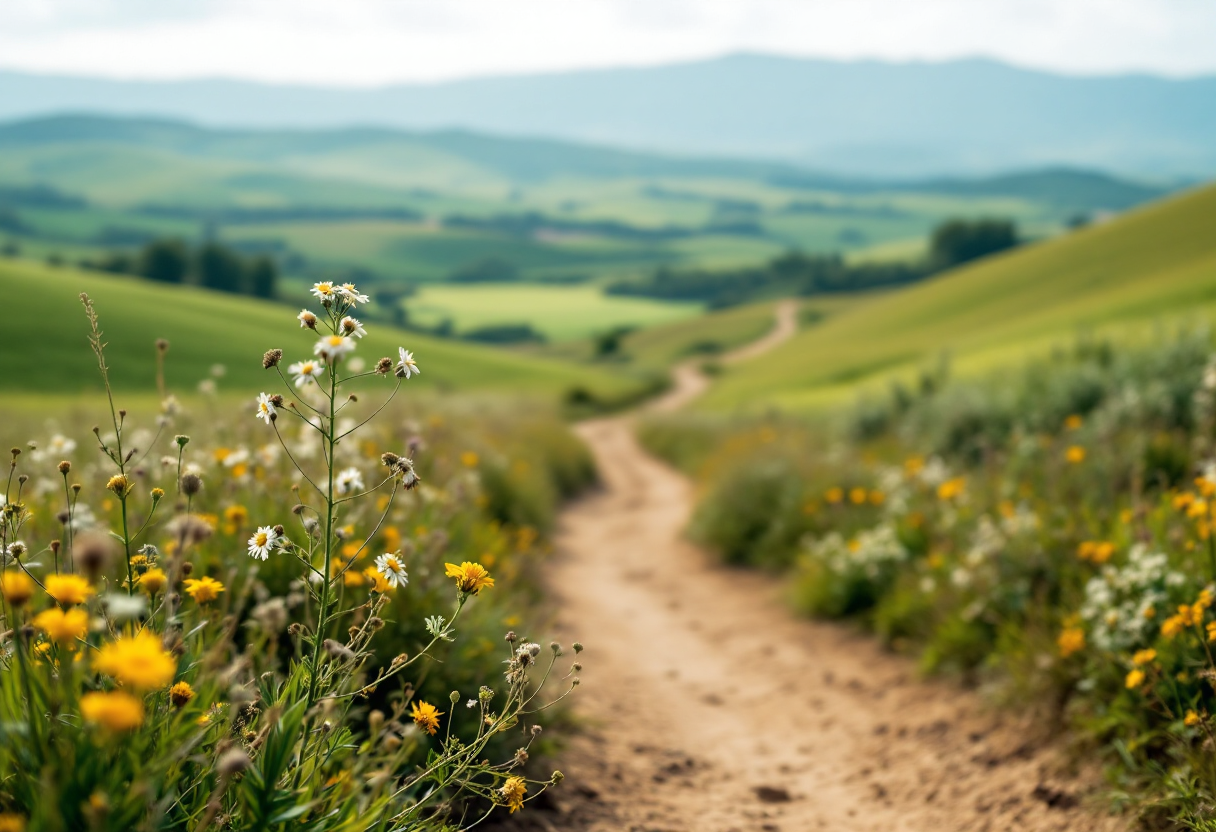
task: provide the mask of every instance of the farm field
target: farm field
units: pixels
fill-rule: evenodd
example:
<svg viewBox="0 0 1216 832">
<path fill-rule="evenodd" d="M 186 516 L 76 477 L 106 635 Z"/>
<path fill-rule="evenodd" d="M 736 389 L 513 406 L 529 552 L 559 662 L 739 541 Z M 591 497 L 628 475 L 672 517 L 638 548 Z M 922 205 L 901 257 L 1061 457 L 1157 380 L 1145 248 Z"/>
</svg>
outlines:
<svg viewBox="0 0 1216 832">
<path fill-rule="evenodd" d="M 1208 233 L 1216 206 L 1216 188 L 1208 186 L 1140 208 L 1113 220 L 972 264 L 844 311 L 807 330 L 764 359 L 726 371 L 701 405 L 707 408 L 765 407 L 775 405 L 799 409 L 852 399 L 860 387 L 883 391 L 888 378 L 910 379 L 921 370 L 931 370 L 945 354 L 959 372 L 981 372 L 1073 341 L 1081 333 L 1119 332 L 1126 337 L 1149 337 L 1161 326 L 1202 324 L 1216 307 L 1216 237 Z"/>
</svg>

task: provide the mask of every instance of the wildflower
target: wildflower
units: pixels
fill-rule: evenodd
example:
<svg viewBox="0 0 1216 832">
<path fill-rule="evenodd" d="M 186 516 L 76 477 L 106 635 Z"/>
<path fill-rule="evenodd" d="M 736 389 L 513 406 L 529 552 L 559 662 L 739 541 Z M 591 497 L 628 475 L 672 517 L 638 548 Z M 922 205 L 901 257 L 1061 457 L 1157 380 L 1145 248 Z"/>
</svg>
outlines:
<svg viewBox="0 0 1216 832">
<path fill-rule="evenodd" d="M 384 594 L 394 589 L 394 585 L 388 582 L 385 578 L 375 566 L 370 566 L 363 570 L 362 574 L 373 583 L 372 590 L 379 593 Z"/>
<path fill-rule="evenodd" d="M 1069 447 L 1066 451 L 1065 456 L 1066 461 L 1071 464 L 1078 464 L 1084 461 L 1086 457 L 1086 451 L 1083 447 L 1074 445 Z"/>
<path fill-rule="evenodd" d="M 433 736 L 439 727 L 439 717 L 444 714 L 433 705 L 424 701 L 413 703 L 410 715 L 415 724 Z"/>
<path fill-rule="evenodd" d="M 460 458 L 462 465 L 469 468 L 473 468 L 477 467 L 479 461 L 479 457 L 477 453 L 470 450 L 462 453 Z"/>
<path fill-rule="evenodd" d="M 335 479 L 335 488 L 338 494 L 343 495 L 362 490 L 365 488 L 360 472 L 357 468 L 351 467 L 339 472 Z"/>
<path fill-rule="evenodd" d="M 1077 552 L 1079 559 L 1091 562 L 1095 564 L 1101 564 L 1105 563 L 1110 559 L 1114 552 L 1114 545 L 1107 541 L 1083 541 L 1078 547 Z"/>
<path fill-rule="evenodd" d="M 395 588 L 404 586 L 408 584 L 408 575 L 398 553 L 389 553 L 378 556 L 375 562 L 378 571 L 384 581 Z"/>
<path fill-rule="evenodd" d="M 844 493 L 842 488 L 833 486 L 824 493 L 824 500 L 830 504 L 838 504 L 842 502 Z"/>
<path fill-rule="evenodd" d="M 339 335 L 331 335 L 321 338 L 314 346 L 314 354 L 332 363 L 355 349 L 355 344 L 350 338 Z"/>
<path fill-rule="evenodd" d="M 32 597 L 35 587 L 34 582 L 24 572 L 15 570 L 6 570 L 0 576 L 0 591 L 7 603 L 16 608 L 23 606 Z"/>
<path fill-rule="evenodd" d="M 276 417 L 276 409 L 270 397 L 267 393 L 261 392 L 257 398 L 257 406 L 256 417 L 266 422 L 269 426 Z"/>
<path fill-rule="evenodd" d="M 25 832 L 27 825 L 26 817 L 18 814 L 5 812 L 7 813 L 0 813 L 0 832 Z"/>
<path fill-rule="evenodd" d="M 176 660 L 164 647 L 160 638 L 146 629 L 134 635 L 123 637 L 101 647 L 93 661 L 94 669 L 115 679 L 120 683 L 138 690 L 159 690 L 169 685 L 176 671 Z"/>
<path fill-rule="evenodd" d="M 57 602 L 62 605 L 74 605 L 83 603 L 96 591 L 83 576 L 59 574 L 47 576 L 44 583 L 47 593 Z"/>
<path fill-rule="evenodd" d="M 1133 665 L 1144 665 L 1152 663 L 1157 658 L 1157 650 L 1150 648 L 1137 651 L 1132 658 Z"/>
<path fill-rule="evenodd" d="M 106 489 L 111 491 L 119 497 L 123 497 L 130 491 L 130 486 L 126 477 L 122 473 L 109 478 L 106 485 Z"/>
<path fill-rule="evenodd" d="M 197 579 L 187 579 L 184 583 L 185 591 L 196 603 L 205 604 L 215 600 L 221 592 L 225 591 L 224 584 L 208 576 Z"/>
<path fill-rule="evenodd" d="M 331 282 L 316 282 L 310 292 L 321 301 L 324 305 L 328 306 L 335 300 L 341 296 L 341 290 Z"/>
<path fill-rule="evenodd" d="M 465 561 L 460 566 L 450 563 L 445 563 L 445 576 L 454 578 L 459 592 L 470 593 L 477 595 L 484 588 L 494 586 L 494 579 L 490 577 L 488 572 L 481 564 Z"/>
<path fill-rule="evenodd" d="M 338 289 L 342 294 L 351 304 L 357 303 L 368 304 L 369 300 L 368 296 L 359 292 L 353 283 L 346 283 L 341 285 Z"/>
<path fill-rule="evenodd" d="M 268 350 L 264 353 L 262 364 L 264 369 L 269 369 L 278 365 L 283 356 L 283 350 L 275 348 Z"/>
<path fill-rule="evenodd" d="M 1144 672 L 1138 668 L 1132 670 L 1126 675 L 1125 682 L 1125 687 L 1130 690 L 1138 688 L 1143 684 L 1145 677 Z"/>
<path fill-rule="evenodd" d="M 855 487 L 849 490 L 849 501 L 855 505 L 861 505 L 865 503 L 867 499 L 867 493 L 865 489 L 860 487 Z"/>
<path fill-rule="evenodd" d="M 504 785 L 500 788 L 500 792 L 511 813 L 523 808 L 527 787 L 526 781 L 521 776 L 511 776 L 505 781 Z"/>
<path fill-rule="evenodd" d="M 1084 649 L 1086 643 L 1084 630 L 1079 627 L 1071 626 L 1062 630 L 1057 640 L 1057 646 L 1062 657 L 1067 657 Z"/>
<path fill-rule="evenodd" d="M 87 612 L 78 608 L 69 609 L 66 612 L 58 607 L 53 607 L 38 614 L 33 620 L 33 625 L 44 632 L 52 641 L 58 644 L 70 644 L 84 637 L 88 628 L 89 617 Z"/>
<path fill-rule="evenodd" d="M 268 557 L 270 551 L 279 545 L 280 535 L 275 527 L 264 526 L 258 528 L 248 541 L 248 552 L 249 556 L 265 561 Z"/>
<path fill-rule="evenodd" d="M 314 382 L 324 371 L 324 366 L 318 362 L 309 360 L 294 363 L 288 367 L 289 373 L 295 376 L 294 383 L 297 389 L 301 389 Z"/>
<path fill-rule="evenodd" d="M 1162 637 L 1171 638 L 1190 627 L 1199 625 L 1202 621 L 1204 609 L 1198 605 L 1179 605 L 1176 614 L 1167 619 L 1162 624 L 1161 631 Z"/>
<path fill-rule="evenodd" d="M 154 595 L 164 588 L 167 581 L 167 577 L 164 571 L 158 568 L 152 568 L 143 573 L 136 581 L 140 588 L 146 590 L 150 595 Z"/>
<path fill-rule="evenodd" d="M 1207 641 L 1212 642 L 1216 641 L 1216 622 L 1208 622 L 1206 629 Z"/>
<path fill-rule="evenodd" d="M 868 499 L 871 504 L 876 506 L 884 504 L 886 498 L 884 493 L 879 490 L 871 490 L 868 495 Z"/>
<path fill-rule="evenodd" d="M 965 489 L 966 481 L 964 477 L 957 477 L 943 482 L 938 486 L 937 495 L 940 500 L 947 501 L 953 499 L 962 495 Z"/>
<path fill-rule="evenodd" d="M 1078 414 L 1072 414 L 1067 417 L 1064 422 L 1064 426 L 1066 430 L 1073 431 L 1077 430 L 1081 427 L 1083 422 L 1082 417 Z"/>
<path fill-rule="evenodd" d="M 411 352 L 406 350 L 404 347 L 399 347 L 399 355 L 400 359 L 395 368 L 396 375 L 400 378 L 408 379 L 414 374 L 420 374 L 420 370 Z"/>
<path fill-rule="evenodd" d="M 300 312 L 297 318 L 300 322 L 301 328 L 305 328 L 315 330 L 317 323 L 317 316 L 312 312 L 305 309 Z"/>
<path fill-rule="evenodd" d="M 112 731 L 128 731 L 139 727 L 144 721 L 144 710 L 142 702 L 131 694 L 119 691 L 113 692 L 92 692 L 84 694 L 80 701 L 81 714 L 86 721 L 99 724 Z"/>
<path fill-rule="evenodd" d="M 346 316 L 341 319 L 340 326 L 341 330 L 345 335 L 356 338 L 360 338 L 366 335 L 366 331 L 359 320 L 350 316 Z"/>
<path fill-rule="evenodd" d="M 183 680 L 178 682 L 171 686 L 168 692 L 170 701 L 173 706 L 180 709 L 190 702 L 194 698 L 195 693 L 189 683 Z"/>
</svg>

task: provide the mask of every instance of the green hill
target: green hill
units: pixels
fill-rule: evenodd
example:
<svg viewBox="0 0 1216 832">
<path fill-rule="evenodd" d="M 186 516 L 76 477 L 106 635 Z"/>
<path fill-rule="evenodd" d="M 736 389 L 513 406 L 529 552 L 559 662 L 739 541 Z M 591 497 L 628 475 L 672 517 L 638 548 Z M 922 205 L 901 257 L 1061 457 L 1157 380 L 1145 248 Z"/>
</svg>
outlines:
<svg viewBox="0 0 1216 832">
<path fill-rule="evenodd" d="M 96 364 L 87 346 L 87 324 L 78 296 L 85 291 L 92 297 L 100 315 L 115 387 L 128 391 L 155 390 L 155 339 L 165 337 L 170 343 L 166 375 L 171 390 L 192 391 L 216 363 L 227 367 L 219 387 L 229 390 L 272 388 L 271 380 L 259 364 L 263 351 L 274 346 L 284 349 L 287 361 L 311 355 L 313 337 L 298 328 L 293 307 L 188 287 L 158 285 L 141 279 L 116 277 L 44 265 L 24 260 L 0 260 L 0 288 L 11 314 L 0 332 L 0 353 L 5 359 L 0 392 L 74 393 L 101 389 Z M 640 383 L 622 374 L 444 340 L 369 324 L 369 335 L 359 343 L 359 354 L 371 363 L 382 355 L 396 355 L 399 344 L 415 352 L 423 372 L 411 389 L 438 391 L 494 390 L 513 393 L 559 395 L 579 386 L 608 401 L 638 392 Z"/>
<path fill-rule="evenodd" d="M 854 305 L 808 329 L 778 349 L 753 362 L 731 368 L 701 404 L 713 408 L 778 406 L 805 407 L 855 393 L 859 384 L 910 373 L 948 353 L 959 372 L 976 372 L 1074 338 L 1078 332 L 1111 332 L 1127 338 L 1147 332 L 1163 321 L 1205 321 L 1216 309 L 1216 186 L 1209 186 L 1133 211 L 1119 218 L 942 274 L 933 280 Z"/>
</svg>

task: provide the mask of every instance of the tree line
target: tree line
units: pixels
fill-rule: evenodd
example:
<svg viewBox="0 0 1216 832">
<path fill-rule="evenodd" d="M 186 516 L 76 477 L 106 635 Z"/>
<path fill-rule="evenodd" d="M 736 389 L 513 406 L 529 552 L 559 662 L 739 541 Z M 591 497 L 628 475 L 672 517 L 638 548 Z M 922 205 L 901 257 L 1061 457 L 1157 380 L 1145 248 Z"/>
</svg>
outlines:
<svg viewBox="0 0 1216 832">
<path fill-rule="evenodd" d="M 193 247 L 178 239 L 159 239 L 150 242 L 137 252 L 111 252 L 98 261 L 81 263 L 88 267 L 112 273 L 138 275 L 162 283 L 195 285 L 215 290 L 264 298 L 276 298 L 279 272 L 274 260 L 265 255 L 247 256 L 216 241 L 209 241 Z"/>
<path fill-rule="evenodd" d="M 851 292 L 910 283 L 944 270 L 1015 246 L 1020 242 L 1015 224 L 1009 220 L 982 219 L 974 221 L 950 220 L 937 227 L 931 237 L 928 255 L 919 262 L 877 262 L 850 264 L 839 255 L 809 255 L 796 251 L 781 255 L 759 265 L 724 270 L 660 268 L 642 279 L 624 279 L 608 285 L 605 290 L 608 294 L 641 296 L 667 300 L 692 300 L 704 302 L 712 308 L 721 308 L 767 297 Z"/>
</svg>

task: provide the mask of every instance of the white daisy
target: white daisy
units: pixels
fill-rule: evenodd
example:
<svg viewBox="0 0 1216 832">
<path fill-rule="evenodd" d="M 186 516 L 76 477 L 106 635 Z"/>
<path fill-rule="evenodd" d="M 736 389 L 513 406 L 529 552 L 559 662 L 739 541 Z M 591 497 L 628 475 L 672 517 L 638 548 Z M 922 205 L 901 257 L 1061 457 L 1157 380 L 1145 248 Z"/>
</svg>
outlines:
<svg viewBox="0 0 1216 832">
<path fill-rule="evenodd" d="M 312 294 L 322 301 L 323 304 L 328 305 L 340 297 L 343 293 L 341 288 L 336 286 L 331 282 L 316 282 L 311 290 Z"/>
<path fill-rule="evenodd" d="M 420 370 L 411 352 L 407 351 L 404 347 L 399 347 L 400 360 L 396 366 L 396 375 L 401 378 L 409 379 L 414 374 L 420 374 Z"/>
<path fill-rule="evenodd" d="M 306 309 L 304 309 L 297 315 L 301 328 L 315 329 L 317 322 L 317 318 L 314 313 Z"/>
<path fill-rule="evenodd" d="M 248 555 L 263 561 L 268 559 L 269 552 L 278 546 L 281 538 L 274 528 L 269 526 L 264 526 L 258 528 L 248 541 Z"/>
<path fill-rule="evenodd" d="M 321 357 L 327 361 L 332 362 L 351 352 L 356 346 L 352 339 L 339 335 L 329 335 L 320 339 L 314 347 L 314 354 Z"/>
<path fill-rule="evenodd" d="M 335 479 L 335 488 L 338 494 L 343 495 L 363 490 L 365 486 L 358 468 L 350 467 L 338 473 Z"/>
<path fill-rule="evenodd" d="M 276 411 L 275 405 L 271 402 L 271 397 L 264 392 L 259 394 L 257 401 L 257 406 L 256 417 L 266 422 L 269 426 L 275 417 Z"/>
<path fill-rule="evenodd" d="M 50 455 L 62 457 L 72 453 L 75 449 L 77 445 L 75 441 L 60 434 L 54 434 L 48 444 L 46 450 Z"/>
<path fill-rule="evenodd" d="M 366 304 L 370 302 L 367 295 L 359 293 L 353 283 L 345 283 L 335 289 L 344 295 L 349 302 Z"/>
<path fill-rule="evenodd" d="M 375 561 L 377 570 L 387 583 L 394 587 L 402 587 L 408 584 L 408 575 L 398 553 L 381 554 Z"/>
<path fill-rule="evenodd" d="M 316 381 L 319 376 L 324 372 L 324 365 L 319 362 L 308 360 L 294 363 L 288 367 L 289 373 L 295 376 L 295 386 L 298 388 L 303 388 Z"/>
<path fill-rule="evenodd" d="M 360 338 L 366 335 L 366 331 L 359 320 L 350 316 L 345 316 L 341 321 L 341 328 L 343 333 L 351 337 Z"/>
</svg>

